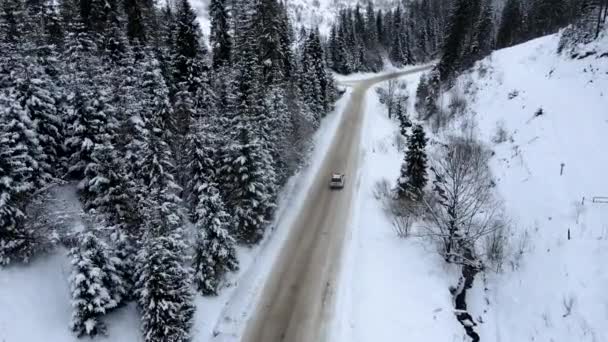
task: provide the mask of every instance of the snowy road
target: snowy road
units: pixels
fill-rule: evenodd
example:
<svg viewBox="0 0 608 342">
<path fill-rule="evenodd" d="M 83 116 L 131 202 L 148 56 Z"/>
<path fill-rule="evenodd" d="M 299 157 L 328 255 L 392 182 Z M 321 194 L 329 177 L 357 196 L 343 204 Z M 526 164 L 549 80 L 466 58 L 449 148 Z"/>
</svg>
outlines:
<svg viewBox="0 0 608 342">
<path fill-rule="evenodd" d="M 361 132 L 365 94 L 374 84 L 411 73 L 419 72 L 429 67 L 421 67 L 403 72 L 380 76 L 352 83 L 354 88 L 337 132 L 312 185 L 309 189 L 307 198 L 273 268 L 273 271 L 266 283 L 256 311 L 247 323 L 243 341 L 250 342 L 314 342 L 324 340 L 324 325 L 331 320 L 336 282 L 338 276 L 339 264 L 345 232 L 349 221 L 353 196 L 357 187 L 356 178 L 359 162 Z M 328 187 L 328 181 L 332 172 L 341 172 L 346 174 L 346 184 L 342 191 L 331 191 Z"/>
</svg>

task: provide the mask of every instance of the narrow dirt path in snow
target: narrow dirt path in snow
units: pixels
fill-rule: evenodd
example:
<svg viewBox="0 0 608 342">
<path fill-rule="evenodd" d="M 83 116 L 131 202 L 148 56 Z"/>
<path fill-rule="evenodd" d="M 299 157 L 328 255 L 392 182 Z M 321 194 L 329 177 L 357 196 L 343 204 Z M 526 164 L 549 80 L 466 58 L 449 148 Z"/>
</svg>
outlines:
<svg viewBox="0 0 608 342">
<path fill-rule="evenodd" d="M 350 217 L 353 195 L 357 186 L 354 182 L 359 163 L 360 142 L 365 94 L 374 84 L 411 73 L 419 72 L 427 67 L 422 67 L 403 72 L 380 76 L 361 81 L 356 83 L 337 132 L 318 172 L 295 222 L 266 283 L 256 310 L 248 322 L 243 339 L 247 342 L 314 342 L 321 341 L 323 337 L 324 325 L 330 320 L 340 259 L 345 232 Z M 331 191 L 328 186 L 329 177 L 334 171 L 346 174 L 346 184 L 342 191 Z"/>
</svg>

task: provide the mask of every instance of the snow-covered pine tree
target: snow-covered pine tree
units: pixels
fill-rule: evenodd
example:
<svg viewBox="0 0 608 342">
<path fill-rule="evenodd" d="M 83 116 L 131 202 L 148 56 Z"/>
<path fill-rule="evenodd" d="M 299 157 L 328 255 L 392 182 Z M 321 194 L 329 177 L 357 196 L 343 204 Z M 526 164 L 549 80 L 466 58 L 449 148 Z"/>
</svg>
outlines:
<svg viewBox="0 0 608 342">
<path fill-rule="evenodd" d="M 286 71 L 290 69 L 291 57 L 291 48 L 285 41 L 287 32 L 281 32 L 288 28 L 283 21 L 284 17 L 281 12 L 281 8 L 276 0 L 261 0 L 256 2 L 255 14 L 253 22 L 253 28 L 257 33 L 258 56 L 257 57 L 261 64 L 262 84 L 267 87 L 272 84 L 278 84 L 286 81 Z"/>
<path fill-rule="evenodd" d="M 15 96 L 14 88 L 9 88 L 6 93 L 0 93 L 0 212 L 0 265 L 6 265 L 13 261 L 26 261 L 34 254 L 37 243 L 36 232 L 24 225 L 25 216 L 23 209 L 30 194 L 38 188 L 46 177 L 38 162 L 41 158 L 41 149 L 35 134 L 35 129 L 28 112 L 21 107 Z"/>
<path fill-rule="evenodd" d="M 202 185 L 198 193 L 198 203 L 194 214 L 197 236 L 193 261 L 194 271 L 194 282 L 203 295 L 215 295 L 219 293 L 221 283 L 226 272 L 238 270 L 238 260 L 236 256 L 235 242 L 232 236 L 233 221 L 224 208 L 224 204 L 218 189 L 213 183 Z"/>
<path fill-rule="evenodd" d="M 179 209 L 181 202 L 179 195 L 181 188 L 176 182 L 172 172 L 174 168 L 171 150 L 164 139 L 160 116 L 145 123 L 145 129 L 141 131 L 145 136 L 137 138 L 142 142 L 140 153 L 135 165 L 137 168 L 136 177 L 141 180 L 145 193 L 141 194 L 139 208 L 149 229 L 160 229 L 160 231 L 145 232 L 157 236 L 165 236 L 181 228 L 182 219 L 179 213 Z"/>
<path fill-rule="evenodd" d="M 451 13 L 443 47 L 441 59 L 438 65 L 441 82 L 452 81 L 456 74 L 470 66 L 472 60 L 468 50 L 474 33 L 475 25 L 481 9 L 480 0 L 456 0 Z"/>
<path fill-rule="evenodd" d="M 103 143 L 95 145 L 91 154 L 91 162 L 85 167 L 85 182 L 82 188 L 82 193 L 84 201 L 84 208 L 104 217 L 107 224 L 123 233 L 132 232 L 139 223 L 139 213 L 136 204 L 136 197 L 132 190 L 133 184 L 129 176 L 128 167 L 121 158 L 119 151 L 112 143 L 107 141 Z"/>
<path fill-rule="evenodd" d="M 70 277 L 70 283 L 73 311 L 70 325 L 72 330 L 80 337 L 84 335 L 93 336 L 100 334 L 105 334 L 106 328 L 101 318 L 105 314 L 119 305 L 122 301 L 126 292 L 122 278 L 115 267 L 118 261 L 111 253 L 109 247 L 92 232 L 86 232 L 79 238 L 79 245 L 71 249 L 70 254 L 72 269 Z"/>
<path fill-rule="evenodd" d="M 497 48 L 505 48 L 519 43 L 523 41 L 524 23 L 524 18 L 521 1 L 519 0 L 507 0 L 507 1 L 502 11 L 502 17 L 497 34 L 496 43 Z"/>
<path fill-rule="evenodd" d="M 209 186 L 216 187 L 219 177 L 217 173 L 218 165 L 220 154 L 221 141 L 218 135 L 218 127 L 214 127 L 209 123 L 217 120 L 216 118 L 208 117 L 197 120 L 196 124 L 192 125 L 190 134 L 188 136 L 188 152 L 187 156 L 189 161 L 188 168 L 188 177 L 189 181 L 186 188 L 186 200 L 190 213 L 191 220 L 195 222 L 199 219 L 197 215 L 200 199 L 207 195 L 206 191 Z"/>
<path fill-rule="evenodd" d="M 401 95 L 397 95 L 395 102 L 395 108 L 394 112 L 399 122 L 400 132 L 403 137 L 408 138 L 408 131 L 411 126 L 412 128 L 412 123 L 407 112 L 407 102 L 408 100 L 406 96 Z"/>
<path fill-rule="evenodd" d="M 406 197 L 411 200 L 419 200 L 427 183 L 427 173 L 426 169 L 427 165 L 426 146 L 426 140 L 424 130 L 421 125 L 415 125 L 408 140 L 408 149 L 405 155 L 404 163 L 402 164 L 400 178 L 398 179 L 397 190 L 399 197 Z"/>
<path fill-rule="evenodd" d="M 374 5 L 373 1 L 369 1 L 367 5 L 365 16 L 365 22 L 366 42 L 369 53 L 378 53 L 377 49 L 379 45 L 378 34 L 376 27 L 376 14 L 374 9 Z"/>
<path fill-rule="evenodd" d="M 316 29 L 310 32 L 306 41 L 301 62 L 303 70 L 303 76 L 300 82 L 305 103 L 310 104 L 312 112 L 316 115 L 317 119 L 324 117 L 328 112 L 332 110 L 335 97 L 335 86 L 333 82 L 333 78 L 329 74 L 326 67 L 324 53 L 320 41 L 319 33 Z"/>
<path fill-rule="evenodd" d="M 213 66 L 216 70 L 229 65 L 231 56 L 232 43 L 229 31 L 229 17 L 226 0 L 211 0 L 209 7 L 209 15 L 211 23 L 210 36 L 209 38 L 212 51 L 213 61 Z"/>
<path fill-rule="evenodd" d="M 115 138 L 116 125 L 114 109 L 110 103 L 109 93 L 105 90 L 93 85 L 89 85 L 84 87 L 77 92 L 74 101 L 75 106 L 74 111 L 75 119 L 68 128 L 68 133 L 69 137 L 66 141 L 67 150 L 72 151 L 69 161 L 70 161 L 69 174 L 76 179 L 81 180 L 81 188 L 86 191 L 85 186 L 92 176 L 89 172 L 85 179 L 85 172 L 89 164 L 93 162 L 92 155 L 97 145 L 109 144 L 111 145 Z"/>
<path fill-rule="evenodd" d="M 263 143 L 252 134 L 250 126 L 239 126 L 235 129 L 240 133 L 235 142 L 228 148 L 227 155 L 228 160 L 227 167 L 223 170 L 229 183 L 232 184 L 228 202 L 231 206 L 232 212 L 236 225 L 236 236 L 240 242 L 250 245 L 257 243 L 262 239 L 270 216 L 274 208 L 274 195 L 276 178 L 269 153 L 265 151 Z"/>
<path fill-rule="evenodd" d="M 104 286 L 103 281 L 104 274 L 100 267 L 94 260 L 99 247 L 99 242 L 93 234 L 88 234 L 84 236 L 80 247 L 75 247 L 70 251 L 70 255 L 72 266 L 72 271 L 70 277 L 70 286 L 72 298 L 72 306 L 73 310 L 70 328 L 80 337 L 84 335 L 94 336 L 98 334 L 105 334 L 107 328 L 101 319 L 101 317 L 106 314 L 107 307 L 112 305 L 112 300 L 109 290 Z"/>
<path fill-rule="evenodd" d="M 301 145 L 293 145 L 292 139 L 295 133 L 292 115 L 298 115 L 289 110 L 287 99 L 287 91 L 282 85 L 276 85 L 269 89 L 265 99 L 265 110 L 268 114 L 269 121 L 268 126 L 268 132 L 271 139 L 267 140 L 268 147 L 274 163 L 274 168 L 278 177 L 277 184 L 282 185 L 287 178 L 294 170 L 297 165 L 297 154 L 294 153 L 296 148 L 301 148 Z"/>
<path fill-rule="evenodd" d="M 175 54 L 172 56 L 173 64 L 173 81 L 177 92 L 187 92 L 195 95 L 201 85 L 201 77 L 206 68 L 202 61 L 206 53 L 205 46 L 200 43 L 202 33 L 196 18 L 196 14 L 187 0 L 180 0 L 177 8 L 175 40 L 173 48 Z M 177 132 L 185 137 L 188 131 L 190 118 L 191 113 L 181 113 L 177 115 Z M 176 103 L 175 108 L 180 107 Z M 183 95 L 184 98 L 189 95 Z M 179 97 L 176 101 L 180 101 Z"/>
<path fill-rule="evenodd" d="M 476 24 L 474 32 L 472 44 L 470 50 L 473 60 L 479 60 L 489 55 L 494 48 L 495 44 L 495 37 L 494 12 L 491 0 L 483 0 L 482 6 L 479 18 Z"/>
<path fill-rule="evenodd" d="M 50 77 L 45 71 L 43 65 L 33 58 L 27 57 L 23 63 L 24 69 L 20 71 L 26 76 L 18 81 L 16 99 L 20 104 L 32 121 L 34 130 L 41 148 L 40 160 L 39 161 L 41 169 L 44 171 L 45 181 L 50 180 L 50 176 L 60 176 L 59 159 L 62 153 L 62 145 L 65 138 L 60 109 L 58 111 L 56 100 L 60 91 Z"/>
<path fill-rule="evenodd" d="M 256 7 L 249 1 L 238 2 L 239 10 L 235 19 L 236 32 L 233 54 L 234 75 L 230 82 L 228 96 L 227 135 L 230 139 L 223 151 L 218 167 L 222 176 L 219 185 L 229 211 L 235 220 L 236 228 L 236 238 L 241 242 L 248 244 L 255 244 L 263 237 L 267 222 L 274 208 L 276 185 L 276 178 L 272 158 L 268 149 L 268 137 L 265 133 L 269 131 L 270 119 L 265 109 L 263 100 L 265 95 L 262 79 L 262 71 L 257 59 L 258 47 L 257 31 L 254 26 L 256 13 Z"/>
<path fill-rule="evenodd" d="M 166 236 L 157 236 L 149 235 L 145 244 L 138 256 L 136 280 L 136 293 L 138 305 L 141 312 L 141 328 L 145 342 L 164 342 L 168 341 L 181 342 L 190 341 L 190 330 L 195 309 L 193 302 L 193 294 L 191 288 L 191 273 L 185 265 L 184 255 L 185 247 L 181 241 L 182 237 L 173 233 Z M 162 231 L 166 229 L 149 227 L 147 231 Z"/>
</svg>

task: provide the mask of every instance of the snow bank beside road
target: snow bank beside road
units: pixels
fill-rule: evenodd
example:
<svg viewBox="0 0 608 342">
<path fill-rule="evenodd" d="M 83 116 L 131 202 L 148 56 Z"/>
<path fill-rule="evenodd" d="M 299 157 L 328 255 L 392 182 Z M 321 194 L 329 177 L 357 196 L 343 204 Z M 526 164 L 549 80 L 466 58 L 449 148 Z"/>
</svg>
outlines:
<svg viewBox="0 0 608 342">
<path fill-rule="evenodd" d="M 373 188 L 378 181 L 385 179 L 392 183 L 397 179 L 403 158 L 403 152 L 398 151 L 393 142 L 398 129 L 397 121 L 388 120 L 386 109 L 380 102 L 374 88 L 367 92 L 364 128 L 362 135 L 362 162 L 358 182 L 358 189 L 352 226 L 347 236 L 336 311 L 340 313 L 333 325 L 333 330 L 328 341 L 360 342 L 413 340 L 422 342 L 451 341 L 462 336 L 462 328 L 454 317 L 452 300 L 448 288 L 457 276 L 452 276 L 443 268 L 442 261 L 417 241 L 399 239 L 393 231 L 390 219 L 385 213 L 380 202 L 373 195 Z M 413 98 L 420 75 L 418 73 L 403 77 Z"/>
</svg>

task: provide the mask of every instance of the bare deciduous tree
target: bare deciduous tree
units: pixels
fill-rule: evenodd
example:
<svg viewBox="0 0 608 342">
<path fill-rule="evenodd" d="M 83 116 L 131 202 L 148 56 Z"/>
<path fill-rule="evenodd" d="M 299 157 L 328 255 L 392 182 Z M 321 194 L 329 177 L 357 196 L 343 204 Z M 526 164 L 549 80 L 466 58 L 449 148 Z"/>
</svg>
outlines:
<svg viewBox="0 0 608 342">
<path fill-rule="evenodd" d="M 489 153 L 483 146 L 472 138 L 454 137 L 449 137 L 446 145 L 442 147 L 439 155 L 435 157 L 431 163 L 431 172 L 434 176 L 432 193 L 422 199 L 427 210 L 428 222 L 425 227 L 426 234 L 436 240 L 439 244 L 440 252 L 447 262 L 473 266 L 479 263 L 475 249 L 478 240 L 499 228 L 502 213 L 499 205 L 492 192 L 493 182 L 488 165 Z"/>
</svg>

